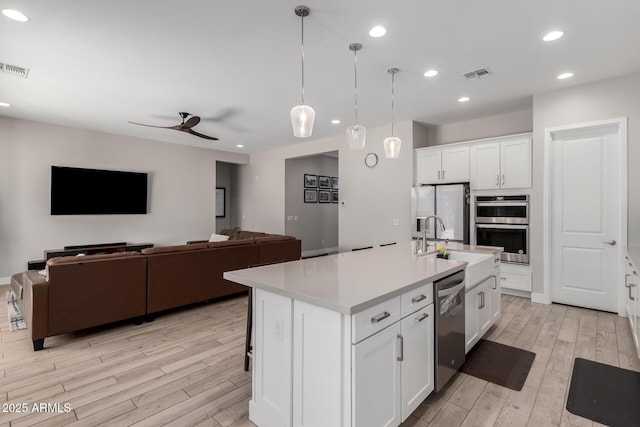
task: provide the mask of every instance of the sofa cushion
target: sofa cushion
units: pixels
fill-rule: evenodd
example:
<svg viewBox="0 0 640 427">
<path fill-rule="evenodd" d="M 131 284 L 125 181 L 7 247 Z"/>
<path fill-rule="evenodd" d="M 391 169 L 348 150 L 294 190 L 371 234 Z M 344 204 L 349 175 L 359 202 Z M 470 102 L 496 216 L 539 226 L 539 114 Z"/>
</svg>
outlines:
<svg viewBox="0 0 640 427">
<path fill-rule="evenodd" d="M 229 237 L 231 237 L 227 235 L 212 233 L 209 239 L 209 242 L 220 242 L 229 240 Z"/>
<path fill-rule="evenodd" d="M 92 255 L 76 256 L 56 257 L 52 258 L 47 261 L 47 266 L 49 266 L 79 262 L 85 262 L 101 260 L 106 260 L 115 258 L 136 256 L 140 256 L 141 254 L 137 252 L 115 252 L 117 253 L 105 254 L 98 254 Z"/>
<path fill-rule="evenodd" d="M 142 253 L 146 255 L 150 255 L 157 254 L 173 252 L 192 251 L 196 250 L 207 249 L 207 243 L 195 243 L 197 244 L 181 245 L 169 246 L 149 248 L 143 249 Z"/>
<path fill-rule="evenodd" d="M 207 244 L 208 248 L 215 248 L 233 246 L 252 244 L 255 244 L 255 241 L 251 239 L 246 239 L 242 240 L 231 240 L 225 241 L 211 242 Z"/>
<path fill-rule="evenodd" d="M 284 235 L 266 235 L 268 236 L 260 237 L 256 237 L 255 240 L 256 243 L 265 243 L 282 241 L 291 240 L 295 240 L 296 238 L 292 236 Z"/>
</svg>

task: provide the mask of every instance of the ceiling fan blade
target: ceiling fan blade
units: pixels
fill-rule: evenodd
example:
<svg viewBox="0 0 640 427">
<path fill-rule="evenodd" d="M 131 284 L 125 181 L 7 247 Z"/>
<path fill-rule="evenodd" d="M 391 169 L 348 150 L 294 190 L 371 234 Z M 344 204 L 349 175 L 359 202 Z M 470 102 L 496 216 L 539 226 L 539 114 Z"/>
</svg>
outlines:
<svg viewBox="0 0 640 427">
<path fill-rule="evenodd" d="M 148 127 L 158 128 L 167 129 L 171 129 L 180 130 L 181 125 L 169 126 L 161 126 L 145 124 L 129 121 L 128 122 L 128 123 Z"/>
<path fill-rule="evenodd" d="M 188 129 L 179 129 L 183 131 L 191 134 L 198 137 L 210 140 L 219 140 L 218 138 L 205 135 L 195 131 L 190 128 L 186 128 Z"/>
<path fill-rule="evenodd" d="M 181 125 L 183 129 L 189 129 L 195 126 L 201 121 L 200 117 L 196 116 L 192 116 L 182 125 Z"/>
</svg>

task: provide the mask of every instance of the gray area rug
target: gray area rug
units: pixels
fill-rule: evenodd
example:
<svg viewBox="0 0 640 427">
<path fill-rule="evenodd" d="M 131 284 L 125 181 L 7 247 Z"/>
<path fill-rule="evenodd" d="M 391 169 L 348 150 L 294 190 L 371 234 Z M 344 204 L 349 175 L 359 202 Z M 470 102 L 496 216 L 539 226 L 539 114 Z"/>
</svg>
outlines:
<svg viewBox="0 0 640 427">
<path fill-rule="evenodd" d="M 16 297 L 13 291 L 6 291 L 6 299 L 8 306 L 8 314 L 10 329 L 12 331 L 22 330 L 27 328 L 26 323 L 20 311 Z"/>
</svg>

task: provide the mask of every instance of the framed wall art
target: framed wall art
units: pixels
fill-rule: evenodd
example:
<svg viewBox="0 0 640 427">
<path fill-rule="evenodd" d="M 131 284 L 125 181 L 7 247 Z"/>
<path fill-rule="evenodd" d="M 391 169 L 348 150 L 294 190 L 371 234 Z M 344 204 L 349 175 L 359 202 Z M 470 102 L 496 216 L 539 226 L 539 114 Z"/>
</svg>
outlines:
<svg viewBox="0 0 640 427">
<path fill-rule="evenodd" d="M 318 175 L 304 174 L 304 187 L 307 188 L 317 188 L 318 184 Z"/>
<path fill-rule="evenodd" d="M 304 203 L 317 203 L 318 201 L 318 191 L 316 190 L 305 189 L 304 192 Z"/>
<path fill-rule="evenodd" d="M 318 199 L 319 203 L 330 203 L 331 201 L 331 192 L 327 190 L 319 190 L 318 193 Z"/>
<path fill-rule="evenodd" d="M 331 189 L 331 177 L 325 176 L 319 176 L 318 179 L 318 188 L 323 189 Z"/>
</svg>

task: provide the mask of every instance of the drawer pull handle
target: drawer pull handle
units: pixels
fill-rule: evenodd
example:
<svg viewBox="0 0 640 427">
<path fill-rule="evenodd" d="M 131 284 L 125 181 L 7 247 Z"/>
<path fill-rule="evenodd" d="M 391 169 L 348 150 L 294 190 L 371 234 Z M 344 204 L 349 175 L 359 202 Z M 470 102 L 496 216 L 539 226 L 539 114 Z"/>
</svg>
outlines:
<svg viewBox="0 0 640 427">
<path fill-rule="evenodd" d="M 415 318 L 415 320 L 419 321 L 417 322 L 421 322 L 430 316 L 429 315 L 428 313 L 423 313 L 422 316 Z"/>
<path fill-rule="evenodd" d="M 417 296 L 411 299 L 412 303 L 417 303 L 422 301 L 427 298 L 425 295 L 421 294 L 422 295 Z"/>
<path fill-rule="evenodd" d="M 507 280 L 507 278 L 505 277 L 501 277 L 501 280 Z"/>
<path fill-rule="evenodd" d="M 630 285 L 629 284 L 627 280 L 628 277 L 632 277 L 632 275 L 630 274 L 625 274 L 625 287 L 629 288 Z"/>
<path fill-rule="evenodd" d="M 375 316 L 371 318 L 371 322 L 374 323 L 380 322 L 381 321 L 387 318 L 391 315 L 389 312 L 386 311 L 382 313 Z"/>
<path fill-rule="evenodd" d="M 400 341 L 400 354 L 397 358 L 397 362 L 398 361 L 402 362 L 404 359 L 404 343 L 403 336 L 399 334 L 398 333 L 397 337 Z"/>
<path fill-rule="evenodd" d="M 632 296 L 632 288 L 636 285 L 632 285 L 628 287 L 628 294 L 629 298 L 631 301 L 635 301 L 636 299 L 636 298 Z"/>
</svg>

